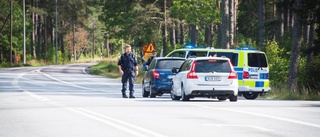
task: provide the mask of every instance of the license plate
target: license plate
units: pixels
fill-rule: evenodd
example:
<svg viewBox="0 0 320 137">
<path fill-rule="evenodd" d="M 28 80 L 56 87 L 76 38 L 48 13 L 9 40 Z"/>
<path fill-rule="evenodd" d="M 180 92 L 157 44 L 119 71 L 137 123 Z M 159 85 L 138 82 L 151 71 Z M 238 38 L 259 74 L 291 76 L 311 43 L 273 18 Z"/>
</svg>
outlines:
<svg viewBox="0 0 320 137">
<path fill-rule="evenodd" d="M 205 81 L 221 81 L 221 77 L 217 76 L 207 76 L 206 78 L 205 76 Z"/>
<path fill-rule="evenodd" d="M 168 75 L 168 79 L 173 79 L 175 76 L 176 75 Z"/>
<path fill-rule="evenodd" d="M 250 79 L 258 79 L 258 75 L 250 75 Z"/>
</svg>

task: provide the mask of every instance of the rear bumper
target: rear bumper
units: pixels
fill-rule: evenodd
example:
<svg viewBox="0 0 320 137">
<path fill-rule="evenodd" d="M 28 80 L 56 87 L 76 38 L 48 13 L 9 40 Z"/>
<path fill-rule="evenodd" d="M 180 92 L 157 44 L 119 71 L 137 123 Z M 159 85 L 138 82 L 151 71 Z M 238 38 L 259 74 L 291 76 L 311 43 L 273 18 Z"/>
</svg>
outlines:
<svg viewBox="0 0 320 137">
<path fill-rule="evenodd" d="M 190 95 L 190 97 L 207 97 L 218 96 L 222 96 L 235 95 L 235 91 L 231 90 L 193 90 Z"/>
<path fill-rule="evenodd" d="M 168 83 L 160 83 L 162 84 L 157 83 L 155 84 L 153 84 L 152 87 L 153 91 L 157 92 L 158 93 L 170 93 L 171 92 L 171 88 L 172 84 Z"/>
</svg>

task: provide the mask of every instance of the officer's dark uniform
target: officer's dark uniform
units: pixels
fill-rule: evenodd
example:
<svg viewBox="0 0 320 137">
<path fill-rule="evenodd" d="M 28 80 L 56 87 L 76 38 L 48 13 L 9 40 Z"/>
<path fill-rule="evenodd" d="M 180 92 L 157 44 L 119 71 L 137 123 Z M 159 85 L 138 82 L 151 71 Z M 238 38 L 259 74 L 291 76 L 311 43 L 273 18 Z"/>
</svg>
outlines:
<svg viewBox="0 0 320 137">
<path fill-rule="evenodd" d="M 148 64 L 148 67 L 151 63 L 151 61 L 155 58 L 152 56 L 149 58 L 148 59 L 146 63 L 147 66 Z"/>
<path fill-rule="evenodd" d="M 118 63 L 118 67 L 120 65 L 122 70 L 124 73 L 122 77 L 122 94 L 126 96 L 127 82 L 128 78 L 129 80 L 129 85 L 130 97 L 133 97 L 134 99 L 133 92 L 134 94 L 134 89 L 133 89 L 135 77 L 134 67 L 138 65 L 137 59 L 133 53 L 127 54 L 128 53 L 123 53 L 125 54 L 122 54 Z"/>
<path fill-rule="evenodd" d="M 149 57 L 146 63 L 146 65 L 148 65 L 149 66 L 154 58 L 156 57 L 152 56 L 150 57 Z M 155 51 L 154 49 L 152 52 L 153 54 L 157 52 Z"/>
</svg>

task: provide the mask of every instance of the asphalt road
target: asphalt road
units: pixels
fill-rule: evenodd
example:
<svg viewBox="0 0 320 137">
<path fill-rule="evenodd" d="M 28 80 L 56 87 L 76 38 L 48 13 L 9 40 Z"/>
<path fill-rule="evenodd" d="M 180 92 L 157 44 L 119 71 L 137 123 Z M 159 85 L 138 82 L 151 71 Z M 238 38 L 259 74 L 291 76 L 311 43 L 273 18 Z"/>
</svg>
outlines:
<svg viewBox="0 0 320 137">
<path fill-rule="evenodd" d="M 176 101 L 172 101 L 168 95 L 155 98 L 141 98 L 141 85 L 135 85 L 136 94 L 137 99 L 123 99 L 120 94 L 121 86 L 120 80 L 112 79 L 86 74 L 85 68 L 93 64 L 77 64 L 73 65 L 66 65 L 39 67 L 27 67 L 4 69 L 0 69 L 0 137 L 135 137 L 209 137 L 216 136 L 237 137 L 241 136 L 250 137 L 320 137 L 320 101 L 291 101 L 269 100 L 257 99 L 259 100 L 246 100 L 241 98 L 236 102 L 225 101 L 221 102 L 215 99 L 201 98 L 197 98 L 188 102 Z"/>
</svg>

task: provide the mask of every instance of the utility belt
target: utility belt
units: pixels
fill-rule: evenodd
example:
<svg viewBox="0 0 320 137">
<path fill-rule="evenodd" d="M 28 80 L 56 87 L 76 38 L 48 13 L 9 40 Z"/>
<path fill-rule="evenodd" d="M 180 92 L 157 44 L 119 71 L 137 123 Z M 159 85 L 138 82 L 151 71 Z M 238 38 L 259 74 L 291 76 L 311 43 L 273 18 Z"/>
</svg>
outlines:
<svg viewBox="0 0 320 137">
<path fill-rule="evenodd" d="M 132 68 L 122 68 L 123 71 L 131 71 L 135 69 Z"/>
</svg>

